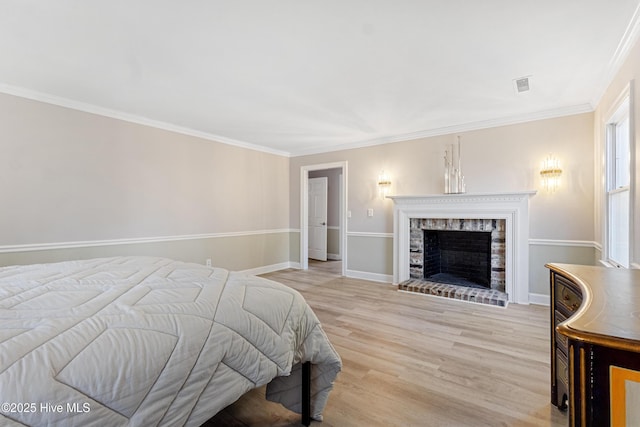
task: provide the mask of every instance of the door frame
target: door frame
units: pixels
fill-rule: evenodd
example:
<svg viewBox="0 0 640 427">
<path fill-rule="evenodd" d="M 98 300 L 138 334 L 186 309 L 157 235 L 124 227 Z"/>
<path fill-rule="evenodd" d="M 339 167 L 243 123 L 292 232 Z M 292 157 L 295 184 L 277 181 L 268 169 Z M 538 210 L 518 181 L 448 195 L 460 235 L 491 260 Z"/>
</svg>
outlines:
<svg viewBox="0 0 640 427">
<path fill-rule="evenodd" d="M 347 256 L 348 258 L 346 241 L 347 231 L 347 200 L 348 186 L 347 171 L 348 161 L 342 161 L 338 162 L 301 166 L 300 173 L 300 189 L 301 193 L 300 202 L 300 266 L 302 270 L 308 270 L 308 186 L 309 172 L 313 171 L 329 169 L 342 169 L 340 200 L 341 209 L 339 217 L 340 221 L 340 243 L 342 262 L 342 276 L 346 276 Z"/>
</svg>

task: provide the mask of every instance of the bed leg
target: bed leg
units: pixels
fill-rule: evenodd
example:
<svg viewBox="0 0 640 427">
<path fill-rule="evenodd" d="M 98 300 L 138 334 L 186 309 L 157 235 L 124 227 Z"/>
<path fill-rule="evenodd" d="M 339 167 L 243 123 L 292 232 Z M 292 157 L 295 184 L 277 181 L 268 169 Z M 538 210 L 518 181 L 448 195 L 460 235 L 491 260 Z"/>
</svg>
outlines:
<svg viewBox="0 0 640 427">
<path fill-rule="evenodd" d="M 311 362 L 304 362 L 302 365 L 302 424 L 305 426 L 309 426 L 311 422 Z"/>
</svg>

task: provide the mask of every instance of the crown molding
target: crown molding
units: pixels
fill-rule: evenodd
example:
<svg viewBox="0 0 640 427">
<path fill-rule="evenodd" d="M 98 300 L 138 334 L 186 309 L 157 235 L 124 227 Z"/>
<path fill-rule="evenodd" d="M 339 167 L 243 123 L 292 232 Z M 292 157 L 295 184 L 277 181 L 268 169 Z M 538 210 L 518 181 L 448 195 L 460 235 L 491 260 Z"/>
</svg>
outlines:
<svg viewBox="0 0 640 427">
<path fill-rule="evenodd" d="M 391 135 L 378 138 L 337 145 L 332 145 L 292 151 L 288 152 L 212 134 L 165 122 L 110 109 L 8 84 L 0 83 L 0 92 L 10 95 L 93 114 L 195 137 L 214 142 L 285 157 L 295 157 L 368 147 L 431 137 L 472 131 L 527 122 L 554 118 L 590 112 L 595 111 L 591 104 L 583 104 L 488 120 L 430 129 L 398 135 Z"/>
<path fill-rule="evenodd" d="M 290 157 L 296 157 L 352 149 L 362 148 L 390 143 L 407 141 L 450 134 L 467 132 L 484 129 L 533 121 L 549 119 L 585 113 L 593 112 L 595 110 L 590 103 L 576 105 L 500 118 L 473 122 L 431 129 L 410 133 L 389 136 L 340 145 L 325 146 L 302 150 L 300 150 L 290 153 Z"/>
<path fill-rule="evenodd" d="M 592 100 L 591 105 L 595 108 L 600 102 L 603 95 L 613 79 L 627 59 L 633 46 L 640 40 L 640 3 L 634 13 L 616 49 L 603 74 L 603 78 Z"/>
<path fill-rule="evenodd" d="M 141 125 L 164 130 L 193 137 L 251 150 L 282 156 L 289 157 L 290 153 L 217 135 L 204 132 L 170 123 L 152 119 L 94 105 L 24 88 L 3 83 L 0 83 L 0 93 L 11 95 L 36 101 L 111 118 Z"/>
</svg>

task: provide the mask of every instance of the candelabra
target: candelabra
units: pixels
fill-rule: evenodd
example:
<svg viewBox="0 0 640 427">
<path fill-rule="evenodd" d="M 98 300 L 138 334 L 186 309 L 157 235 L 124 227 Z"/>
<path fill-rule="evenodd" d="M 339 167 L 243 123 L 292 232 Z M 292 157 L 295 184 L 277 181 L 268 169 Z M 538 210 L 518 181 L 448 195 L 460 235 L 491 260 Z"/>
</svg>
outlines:
<svg viewBox="0 0 640 427">
<path fill-rule="evenodd" d="M 445 189 L 444 193 L 449 194 L 465 193 L 466 189 L 464 176 L 461 171 L 461 152 L 460 135 L 457 138 L 457 144 L 450 144 L 448 148 L 445 151 L 444 164 L 445 162 L 445 173 L 444 175 Z"/>
</svg>

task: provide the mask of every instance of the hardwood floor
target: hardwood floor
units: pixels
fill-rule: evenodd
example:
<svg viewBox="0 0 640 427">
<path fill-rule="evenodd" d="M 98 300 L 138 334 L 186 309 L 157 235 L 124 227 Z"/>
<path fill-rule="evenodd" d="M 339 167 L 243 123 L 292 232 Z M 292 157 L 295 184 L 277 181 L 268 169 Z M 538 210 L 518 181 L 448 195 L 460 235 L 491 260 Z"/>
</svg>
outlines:
<svg viewBox="0 0 640 427">
<path fill-rule="evenodd" d="M 507 309 L 397 292 L 395 286 L 340 277 L 340 262 L 313 263 L 309 271 L 285 270 L 264 275 L 300 291 L 321 321 L 326 332 L 343 361 L 343 370 L 337 378 L 321 423 L 313 422 L 316 427 L 384 426 L 566 426 L 567 417 L 550 404 L 549 366 L 548 307 L 510 304 Z M 252 391 L 208 422 L 206 426 L 300 426 L 300 416 L 264 399 L 264 387 Z"/>
</svg>

